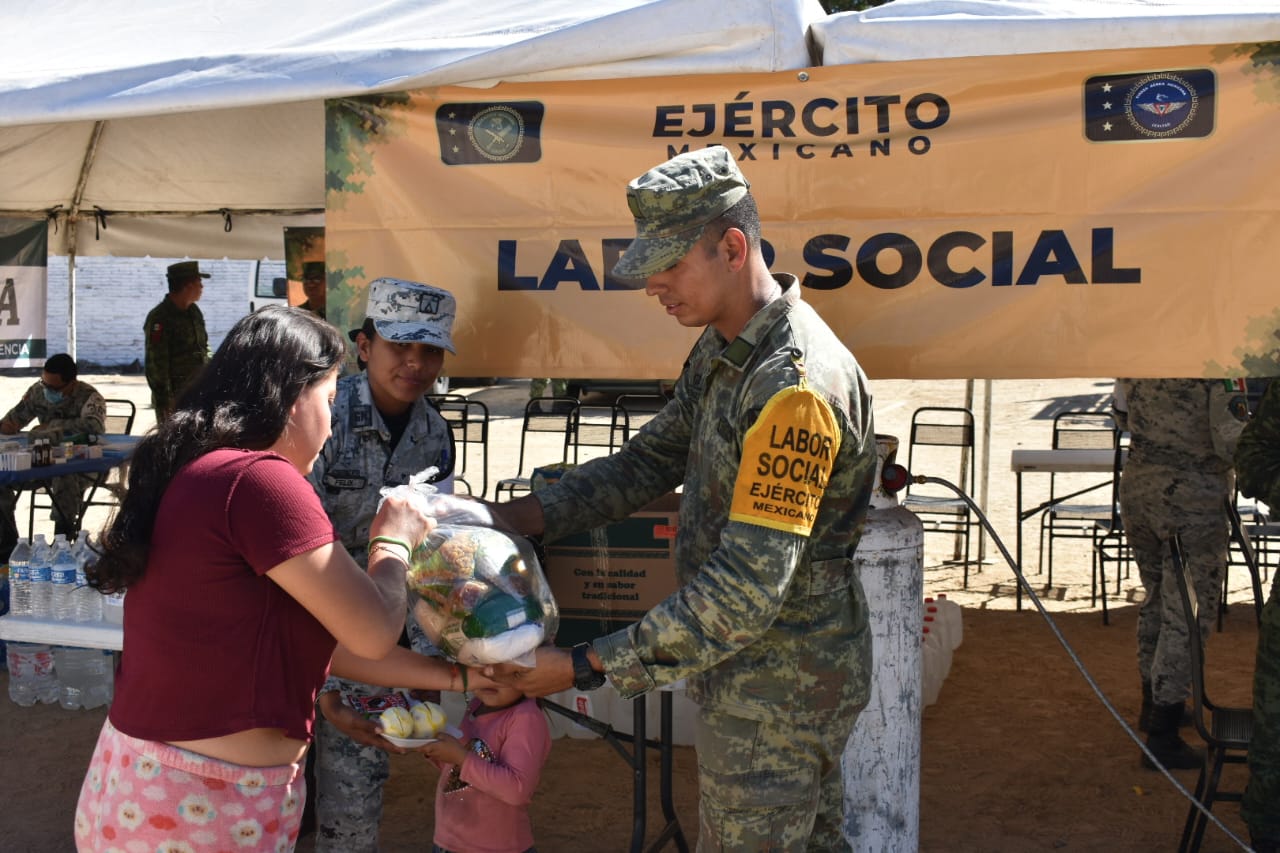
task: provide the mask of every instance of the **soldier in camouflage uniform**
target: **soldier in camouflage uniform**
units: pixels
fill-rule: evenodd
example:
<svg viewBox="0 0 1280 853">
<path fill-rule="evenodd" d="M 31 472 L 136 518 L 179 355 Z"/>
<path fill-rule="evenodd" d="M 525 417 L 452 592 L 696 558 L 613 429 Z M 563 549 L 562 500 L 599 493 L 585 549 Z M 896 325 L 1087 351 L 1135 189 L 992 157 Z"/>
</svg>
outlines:
<svg viewBox="0 0 1280 853">
<path fill-rule="evenodd" d="M 170 265 L 167 269 L 168 295 L 147 316 L 144 327 L 145 347 L 145 371 L 157 420 L 163 419 L 173 408 L 177 396 L 193 376 L 208 360 L 210 356 L 204 318 L 196 303 L 202 296 L 204 280 L 211 276 L 200 272 L 196 261 L 185 261 Z"/>
<path fill-rule="evenodd" d="M 1137 563 L 1145 593 L 1138 620 L 1138 661 L 1143 693 L 1143 709 L 1138 725 L 1147 731 L 1147 747 L 1167 768 L 1200 768 L 1204 757 L 1178 734 L 1190 688 L 1190 666 L 1186 624 L 1167 544 L 1170 535 L 1179 532 L 1200 606 L 1200 633 L 1206 642 L 1219 604 L 1222 575 L 1228 557 L 1229 530 L 1224 503 L 1233 491 L 1232 455 L 1248 414 L 1245 391 L 1233 381 L 1192 379 L 1119 379 L 1116 386 L 1116 415 L 1121 427 L 1131 432 L 1131 444 L 1118 491 L 1124 531 Z"/>
<path fill-rule="evenodd" d="M 306 300 L 297 307 L 312 312 L 322 319 L 326 319 L 327 291 L 327 282 L 324 261 L 308 261 L 303 264 L 302 283 Z"/>
<path fill-rule="evenodd" d="M 39 382 L 33 384 L 14 407 L 0 419 L 0 434 L 16 434 L 34 420 L 38 423 L 31 434 L 56 431 L 62 439 L 103 432 L 106 408 L 104 398 L 93 386 L 78 380 L 78 367 L 69 354 L 59 353 L 46 360 Z M 91 484 L 91 478 L 84 474 L 53 478 L 49 486 L 56 532 L 74 537 L 73 520 L 78 517 L 84 490 Z M 0 486 L 0 553 L 6 556 L 16 543 L 18 534 L 14 514 L 18 497 L 12 488 Z"/>
<path fill-rule="evenodd" d="M 1263 608 L 1258 638 L 1253 689 L 1253 730 L 1248 753 L 1249 779 L 1242 803 L 1242 816 L 1250 831 L 1253 848 L 1260 853 L 1274 853 L 1280 849 L 1280 576 L 1280 571 L 1274 575 L 1269 596 Z M 1272 381 L 1263 395 L 1255 416 L 1246 426 L 1240 437 L 1235 456 L 1235 466 L 1241 494 L 1259 499 L 1272 508 L 1280 508 L 1280 381 Z"/>
<path fill-rule="evenodd" d="M 451 491 L 455 448 L 448 423 L 425 398 L 442 367 L 445 351 L 455 352 L 450 333 L 455 314 L 454 297 L 439 288 L 393 279 L 378 279 L 370 285 L 364 326 L 354 337 L 366 371 L 341 378 L 332 409 L 332 434 L 322 450 L 309 477 L 346 548 L 360 565 L 365 566 L 369 534 L 383 486 L 401 485 L 426 468 L 437 468 L 437 489 Z M 383 786 L 389 775 L 388 751 L 404 752 L 375 734 L 375 724 L 352 711 L 344 697 L 386 695 L 386 688 L 330 677 L 320 692 L 315 745 L 317 852 L 352 853 L 377 850 Z M 414 649 L 422 654 L 434 651 L 410 614 L 405 623 Z"/>
<path fill-rule="evenodd" d="M 696 738 L 699 768 L 701 850 L 832 850 L 843 848 L 841 758 L 856 716 L 867 700 L 871 670 L 867 604 L 852 562 L 867 510 L 875 464 L 871 400 L 864 374 L 846 347 L 804 300 L 795 276 L 770 274 L 761 252 L 759 218 L 747 181 L 726 149 L 718 146 L 676 156 L 630 183 L 627 194 L 638 234 L 614 272 L 639 281 L 682 326 L 706 327 L 689 356 L 670 403 L 617 453 L 567 471 L 559 482 L 495 509 L 520 532 L 554 538 L 616 521 L 684 483 L 675 550 L 679 589 L 632 626 L 571 650 L 538 649 L 536 668 L 494 667 L 491 673 L 535 695 L 598 686 L 604 672 L 624 698 L 684 679 L 700 709 Z"/>
</svg>

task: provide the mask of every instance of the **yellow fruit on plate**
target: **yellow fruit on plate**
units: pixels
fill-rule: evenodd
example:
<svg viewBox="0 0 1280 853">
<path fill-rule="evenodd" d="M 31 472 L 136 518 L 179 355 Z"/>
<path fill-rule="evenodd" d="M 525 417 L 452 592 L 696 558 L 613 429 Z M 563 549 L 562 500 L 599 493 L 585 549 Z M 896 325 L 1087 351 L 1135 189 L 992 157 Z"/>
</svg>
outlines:
<svg viewBox="0 0 1280 853">
<path fill-rule="evenodd" d="M 385 709 L 380 715 L 379 722 L 384 734 L 404 738 L 414 737 L 414 720 L 409 710 L 403 707 L 396 706 Z"/>
<path fill-rule="evenodd" d="M 417 702 L 410 707 L 413 724 L 413 738 L 426 738 L 433 737 L 445 727 L 447 722 L 445 713 L 440 705 L 432 702 Z"/>
</svg>

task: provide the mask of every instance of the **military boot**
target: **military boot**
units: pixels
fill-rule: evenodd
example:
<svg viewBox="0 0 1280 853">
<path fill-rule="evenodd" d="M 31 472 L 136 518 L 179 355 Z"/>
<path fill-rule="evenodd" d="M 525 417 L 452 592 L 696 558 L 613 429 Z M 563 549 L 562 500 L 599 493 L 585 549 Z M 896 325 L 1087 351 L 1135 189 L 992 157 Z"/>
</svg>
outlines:
<svg viewBox="0 0 1280 853">
<path fill-rule="evenodd" d="M 1150 731 L 1150 717 L 1153 705 L 1151 683 L 1144 681 L 1142 685 L 1142 702 L 1137 724 L 1138 730 L 1145 733 Z M 1193 722 L 1190 710 L 1184 701 L 1179 715 L 1179 727 L 1190 726 Z"/>
<path fill-rule="evenodd" d="M 1178 734 L 1179 723 L 1184 710 L 1184 703 L 1164 705 L 1153 703 L 1149 716 L 1148 727 L 1147 747 L 1159 762 L 1168 769 L 1195 769 L 1203 766 L 1204 758 L 1203 752 L 1188 745 Z M 1157 769 L 1144 752 L 1143 757 L 1143 765 L 1149 769 Z"/>
</svg>

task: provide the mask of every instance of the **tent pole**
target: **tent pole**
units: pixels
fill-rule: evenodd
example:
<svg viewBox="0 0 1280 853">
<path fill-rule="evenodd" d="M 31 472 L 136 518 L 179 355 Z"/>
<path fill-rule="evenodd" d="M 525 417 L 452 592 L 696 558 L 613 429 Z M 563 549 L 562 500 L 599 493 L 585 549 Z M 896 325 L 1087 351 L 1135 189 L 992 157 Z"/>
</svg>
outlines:
<svg viewBox="0 0 1280 853">
<path fill-rule="evenodd" d="M 95 122 L 82 162 L 74 193 L 70 203 L 67 220 L 68 291 L 67 338 L 67 352 L 74 360 L 76 357 L 76 328 L 75 305 L 76 283 L 76 254 L 79 214 L 86 186 L 96 155 L 106 122 L 101 120 Z"/>
<path fill-rule="evenodd" d="M 68 302 L 67 325 L 67 354 L 76 361 L 76 315 L 75 306 L 76 284 L 76 222 L 73 218 L 68 224 Z"/>
</svg>

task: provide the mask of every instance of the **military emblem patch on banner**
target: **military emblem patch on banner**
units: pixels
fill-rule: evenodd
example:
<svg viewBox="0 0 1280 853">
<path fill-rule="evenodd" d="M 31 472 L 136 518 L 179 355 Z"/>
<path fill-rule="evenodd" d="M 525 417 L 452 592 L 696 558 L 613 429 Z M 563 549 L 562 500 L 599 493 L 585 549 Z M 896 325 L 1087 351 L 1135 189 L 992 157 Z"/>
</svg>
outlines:
<svg viewBox="0 0 1280 853">
<path fill-rule="evenodd" d="M 451 103 L 442 104 L 435 113 L 442 161 L 447 165 L 469 165 L 495 163 L 531 163 L 541 160 L 541 126 L 544 110 L 543 104 L 537 101 L 511 101 L 507 102 Z"/>
</svg>

